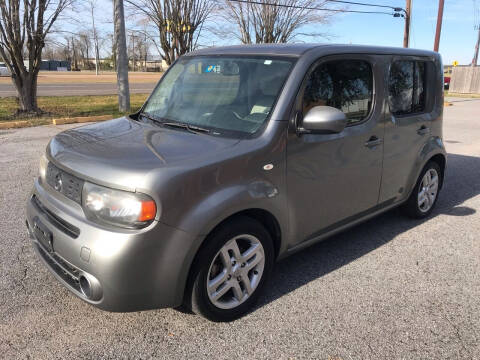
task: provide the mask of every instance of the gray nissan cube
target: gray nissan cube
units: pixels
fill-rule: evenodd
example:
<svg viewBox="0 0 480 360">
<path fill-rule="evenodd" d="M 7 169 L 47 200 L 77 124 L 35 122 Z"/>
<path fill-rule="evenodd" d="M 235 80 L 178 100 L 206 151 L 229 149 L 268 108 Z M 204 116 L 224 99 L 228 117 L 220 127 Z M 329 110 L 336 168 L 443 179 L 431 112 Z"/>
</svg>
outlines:
<svg viewBox="0 0 480 360">
<path fill-rule="evenodd" d="M 412 218 L 425 218 L 432 212 L 443 184 L 446 162 L 442 133 L 443 89 L 443 67 L 439 53 L 419 50 L 345 45 L 284 44 L 221 47 L 199 50 L 181 57 L 166 72 L 139 112 L 118 119 L 71 129 L 58 134 L 50 142 L 40 162 L 40 172 L 28 201 L 26 224 L 38 257 L 63 285 L 81 299 L 101 309 L 121 312 L 182 306 L 213 321 L 230 321 L 247 313 L 259 297 L 277 261 L 334 234 L 397 206 Z"/>
</svg>

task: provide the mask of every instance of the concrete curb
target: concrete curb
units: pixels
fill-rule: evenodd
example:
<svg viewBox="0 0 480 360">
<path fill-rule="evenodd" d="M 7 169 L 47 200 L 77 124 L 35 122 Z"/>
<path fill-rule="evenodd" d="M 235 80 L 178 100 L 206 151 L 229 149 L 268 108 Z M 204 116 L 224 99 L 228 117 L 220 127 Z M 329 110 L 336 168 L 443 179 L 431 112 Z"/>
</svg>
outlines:
<svg viewBox="0 0 480 360">
<path fill-rule="evenodd" d="M 113 119 L 113 115 L 103 115 L 99 116 L 80 117 L 66 118 L 51 119 L 51 124 L 55 125 L 59 125 L 75 123 L 95 122 L 100 121 L 104 121 Z M 41 124 L 36 124 L 31 121 L 25 120 L 23 121 L 10 121 L 0 122 L 0 129 L 20 128 L 32 126 L 45 125 L 45 121 Z M 44 119 L 48 122 L 49 120 Z"/>
<path fill-rule="evenodd" d="M 114 119 L 112 115 L 103 115 L 101 116 L 77 117 L 69 118 L 63 118 L 53 119 L 52 122 L 53 125 L 59 125 L 75 123 L 82 123 L 87 122 L 102 121 Z"/>
<path fill-rule="evenodd" d="M 7 122 L 0 122 L 0 129 L 18 128 L 30 126 L 29 121 L 9 121 Z"/>
</svg>

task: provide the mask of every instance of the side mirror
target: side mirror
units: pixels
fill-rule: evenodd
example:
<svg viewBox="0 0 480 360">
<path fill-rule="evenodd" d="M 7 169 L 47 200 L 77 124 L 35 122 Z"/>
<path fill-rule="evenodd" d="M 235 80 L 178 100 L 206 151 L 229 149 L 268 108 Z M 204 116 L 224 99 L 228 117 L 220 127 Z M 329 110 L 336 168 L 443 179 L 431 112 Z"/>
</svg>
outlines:
<svg viewBox="0 0 480 360">
<path fill-rule="evenodd" d="M 345 114 L 340 110 L 336 108 L 328 106 L 316 106 L 311 108 L 304 117 L 302 127 L 297 128 L 298 133 L 306 133 L 329 134 L 338 133 L 342 132 L 347 124 L 347 119 Z"/>
</svg>

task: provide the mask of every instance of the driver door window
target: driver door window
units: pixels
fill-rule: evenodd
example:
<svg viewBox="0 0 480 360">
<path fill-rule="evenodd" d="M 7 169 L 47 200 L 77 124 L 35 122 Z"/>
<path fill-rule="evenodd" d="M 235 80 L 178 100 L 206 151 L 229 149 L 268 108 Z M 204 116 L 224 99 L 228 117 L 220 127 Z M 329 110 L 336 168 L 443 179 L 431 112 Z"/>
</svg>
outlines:
<svg viewBox="0 0 480 360">
<path fill-rule="evenodd" d="M 346 114 L 348 121 L 348 125 L 354 125 L 365 120 L 368 116 L 372 107 L 373 85 L 373 78 L 372 69 L 369 63 L 363 60 L 336 60 L 322 63 L 314 69 L 308 78 L 303 98 L 303 113 L 304 115 L 312 108 L 316 106 L 329 106 L 334 107 L 342 111 Z"/>
</svg>

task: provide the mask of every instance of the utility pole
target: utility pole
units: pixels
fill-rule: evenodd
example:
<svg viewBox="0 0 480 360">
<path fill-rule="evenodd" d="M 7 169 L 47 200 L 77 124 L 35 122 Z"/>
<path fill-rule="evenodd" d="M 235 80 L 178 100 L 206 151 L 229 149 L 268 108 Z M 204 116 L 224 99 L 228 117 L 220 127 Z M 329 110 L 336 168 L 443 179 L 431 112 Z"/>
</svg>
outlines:
<svg viewBox="0 0 480 360">
<path fill-rule="evenodd" d="M 73 60 L 73 64 L 71 64 L 71 69 L 72 67 L 75 71 L 78 70 L 77 57 L 75 46 L 75 44 L 73 36 L 72 37 L 72 44 Z"/>
<path fill-rule="evenodd" d="M 99 58 L 99 48 L 98 35 L 96 30 L 95 21 L 95 10 L 96 2 L 92 0 L 90 3 L 90 7 L 92 19 L 92 24 L 93 36 L 95 51 L 95 66 L 96 76 L 100 75 L 99 74 L 100 59 Z"/>
<path fill-rule="evenodd" d="M 444 5 L 444 0 L 439 0 L 438 14 L 437 19 L 436 30 L 434 46 L 434 51 L 438 53 L 439 48 L 440 36 L 441 32 L 443 15 Z"/>
<path fill-rule="evenodd" d="M 480 23 L 477 27 L 478 32 L 478 36 L 475 48 L 474 55 L 471 66 L 477 66 L 479 50 L 480 42 Z"/>
<path fill-rule="evenodd" d="M 411 0 L 406 0 L 405 19 L 405 27 L 404 34 L 403 47 L 408 49 L 409 45 L 410 29 L 411 9 Z"/>
<path fill-rule="evenodd" d="M 125 28 L 124 11 L 123 0 L 114 0 L 114 24 L 115 40 L 118 58 L 117 65 L 117 81 L 118 89 L 119 111 L 124 112 L 130 111 L 130 98 L 129 93 L 128 70 L 128 63 Z"/>
<path fill-rule="evenodd" d="M 135 53 L 135 38 L 133 33 L 133 31 L 131 36 L 132 38 L 132 51 L 133 67 L 133 72 L 137 71 L 136 70 L 136 66 L 135 62 L 136 64 Z"/>
<path fill-rule="evenodd" d="M 144 52 L 145 50 L 144 56 L 145 54 L 144 61 L 144 71 L 147 72 L 147 54 L 148 50 L 147 41 L 146 31 L 144 34 Z"/>
</svg>

